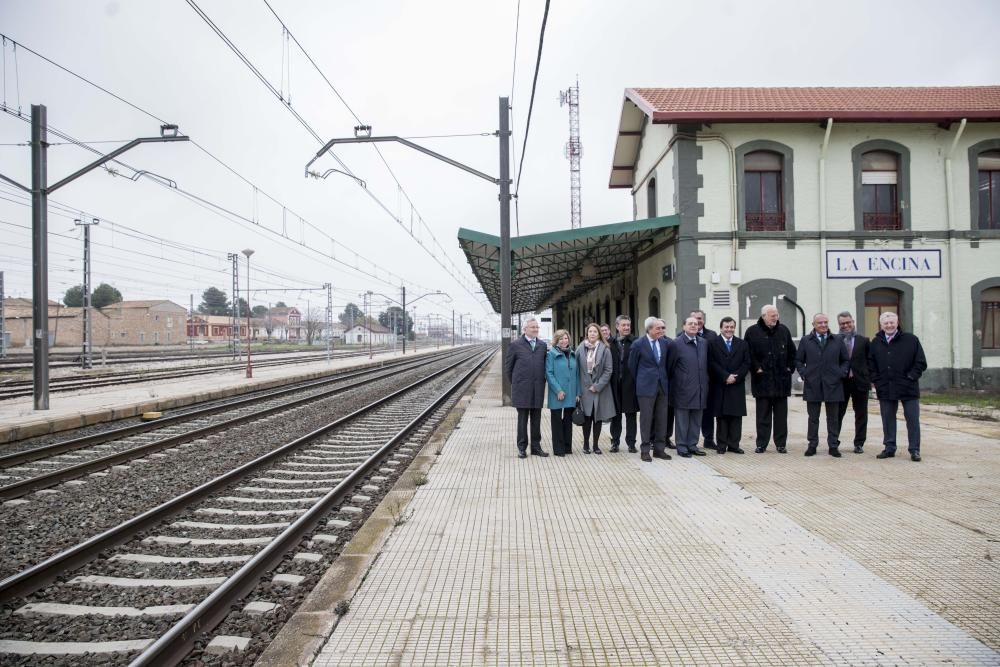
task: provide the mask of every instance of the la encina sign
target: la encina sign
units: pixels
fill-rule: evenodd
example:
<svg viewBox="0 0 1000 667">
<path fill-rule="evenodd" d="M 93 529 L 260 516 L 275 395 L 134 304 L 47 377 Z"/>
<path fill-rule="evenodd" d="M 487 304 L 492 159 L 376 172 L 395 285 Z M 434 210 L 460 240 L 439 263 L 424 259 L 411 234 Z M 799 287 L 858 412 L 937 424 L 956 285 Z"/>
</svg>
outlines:
<svg viewBox="0 0 1000 667">
<path fill-rule="evenodd" d="M 834 279 L 871 278 L 885 277 L 902 278 L 941 278 L 941 249 L 922 250 L 826 250 L 826 277 Z"/>
</svg>

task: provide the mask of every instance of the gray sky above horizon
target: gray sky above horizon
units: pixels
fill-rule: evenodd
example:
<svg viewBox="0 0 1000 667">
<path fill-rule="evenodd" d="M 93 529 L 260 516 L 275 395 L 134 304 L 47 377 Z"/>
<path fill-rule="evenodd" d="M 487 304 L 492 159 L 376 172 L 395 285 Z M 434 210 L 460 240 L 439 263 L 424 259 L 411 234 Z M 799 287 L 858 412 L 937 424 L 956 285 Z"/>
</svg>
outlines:
<svg viewBox="0 0 1000 667">
<path fill-rule="evenodd" d="M 405 195 L 370 146 L 343 146 L 335 152 L 367 184 L 368 193 L 349 178 L 305 179 L 302 169 L 320 147 L 184 1 L 4 0 L 0 4 L 0 32 L 168 121 L 260 188 L 259 192 L 192 143 L 146 145 L 121 156 L 124 163 L 177 183 L 177 190 L 154 178 L 96 170 L 52 195 L 50 211 L 50 298 L 60 299 L 68 287 L 81 282 L 81 234 L 72 221 L 81 214 L 105 221 L 93 231 L 93 283 L 110 282 L 129 299 L 167 298 L 185 305 L 210 285 L 231 292 L 227 254 L 253 247 L 252 304 L 283 301 L 303 308 L 326 301 L 322 293 L 300 291 L 332 281 L 336 311 L 368 290 L 396 297 L 403 281 L 410 297 L 439 289 L 453 298 L 428 297 L 418 304 L 418 314 L 464 312 L 483 319 L 488 313 L 455 238 L 459 226 L 498 234 L 497 187 L 402 147 L 386 144 L 381 148 Z M 630 220 L 632 207 L 627 191 L 606 188 L 623 90 L 635 86 L 979 85 L 1000 83 L 1000 3 L 993 0 L 959 0 L 945 6 L 925 0 L 843 1 L 566 2 L 552 1 L 518 202 L 520 234 L 569 228 L 569 173 L 562 149 L 568 137 L 568 109 L 559 105 L 558 93 L 580 78 L 584 226 Z M 498 150 L 496 130 L 499 96 L 512 96 L 514 143 L 519 160 L 544 1 L 521 0 L 516 65 L 513 78 L 516 2 L 465 0 L 342 2 L 273 0 L 271 4 L 359 119 L 373 126 L 373 133 L 417 137 L 450 134 L 477 135 L 414 140 L 494 176 L 498 174 Z M 323 138 L 351 136 L 357 120 L 292 43 L 286 50 L 281 27 L 262 0 L 198 0 L 198 4 Z M 43 102 L 51 127 L 85 142 L 110 142 L 157 135 L 160 123 L 7 42 L 3 54 L 3 102 L 13 113 Z M 30 297 L 30 209 L 17 191 L 0 184 L 0 261 L 8 295 Z M 7 112 L 0 115 L 0 173 L 27 184 L 31 175 L 28 147 L 29 123 Z M 49 183 L 93 160 L 93 155 L 50 134 Z M 403 228 L 413 231 L 462 281 L 455 281 Z M 326 156 L 315 165 L 321 170 L 339 166 Z M 375 309 L 384 309 L 385 298 L 374 296 Z M 105 153 L 116 143 L 93 143 Z"/>
</svg>

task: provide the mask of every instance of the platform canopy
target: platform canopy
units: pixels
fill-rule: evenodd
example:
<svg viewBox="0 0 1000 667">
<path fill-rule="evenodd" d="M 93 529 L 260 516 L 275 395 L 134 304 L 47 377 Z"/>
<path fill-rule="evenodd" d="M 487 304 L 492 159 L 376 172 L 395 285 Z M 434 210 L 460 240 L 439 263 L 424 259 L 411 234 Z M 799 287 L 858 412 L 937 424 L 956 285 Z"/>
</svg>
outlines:
<svg viewBox="0 0 1000 667">
<path fill-rule="evenodd" d="M 515 237 L 511 237 L 512 313 L 533 312 L 567 301 L 618 278 L 633 267 L 640 252 L 654 245 L 658 236 L 665 238 L 665 232 L 680 225 L 678 215 Z M 500 289 L 499 236 L 461 228 L 458 233 L 459 242 L 476 277 L 495 311 L 500 312 Z"/>
</svg>

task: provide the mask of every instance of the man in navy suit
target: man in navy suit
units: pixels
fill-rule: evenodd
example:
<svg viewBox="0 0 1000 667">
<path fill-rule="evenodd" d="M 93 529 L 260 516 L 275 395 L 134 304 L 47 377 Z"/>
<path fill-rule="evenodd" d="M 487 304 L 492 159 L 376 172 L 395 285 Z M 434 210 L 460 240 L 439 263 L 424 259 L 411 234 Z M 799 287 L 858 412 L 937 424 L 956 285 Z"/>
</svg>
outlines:
<svg viewBox="0 0 1000 667">
<path fill-rule="evenodd" d="M 651 316 L 644 321 L 645 335 L 635 341 L 631 348 L 628 361 L 628 366 L 634 381 L 640 413 L 641 459 L 646 462 L 651 462 L 653 458 L 668 460 L 672 457 L 664 452 L 667 436 L 667 401 L 668 391 L 667 362 L 669 343 L 664 337 L 665 327 L 664 321 Z M 650 452 L 651 447 L 653 452 L 651 457 Z"/>
</svg>

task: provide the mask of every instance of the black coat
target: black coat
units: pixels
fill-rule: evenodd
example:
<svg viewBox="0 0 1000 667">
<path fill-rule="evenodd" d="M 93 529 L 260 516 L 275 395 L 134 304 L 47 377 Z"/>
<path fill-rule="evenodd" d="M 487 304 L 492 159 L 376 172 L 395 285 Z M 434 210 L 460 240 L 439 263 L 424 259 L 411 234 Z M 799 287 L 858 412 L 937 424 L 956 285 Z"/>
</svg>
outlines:
<svg viewBox="0 0 1000 667">
<path fill-rule="evenodd" d="M 632 345 L 635 339 L 630 335 L 626 337 L 615 337 L 610 340 L 610 348 L 612 353 L 613 371 L 611 383 L 617 413 L 633 413 L 639 411 L 638 403 L 635 392 L 635 380 L 628 365 L 628 360 Z"/>
<path fill-rule="evenodd" d="M 671 344 L 667 364 L 672 402 L 676 409 L 701 410 L 708 408 L 708 341 L 697 337 L 697 344 L 688 339 L 686 334 L 681 334 Z"/>
<path fill-rule="evenodd" d="M 796 367 L 804 384 L 803 399 L 808 402 L 843 402 L 845 398 L 842 380 L 847 376 L 849 368 L 849 356 L 841 336 L 836 334 L 827 334 L 826 346 L 821 346 L 818 334 L 814 330 L 801 340 L 796 356 Z"/>
<path fill-rule="evenodd" d="M 880 330 L 871 342 L 868 356 L 871 379 L 876 389 L 877 397 L 881 400 L 905 400 L 919 398 L 919 378 L 927 367 L 927 361 L 919 339 L 914 335 L 898 329 L 891 342 L 887 344 L 885 333 Z"/>
<path fill-rule="evenodd" d="M 751 389 L 753 396 L 764 398 L 786 397 L 791 395 L 792 372 L 795 367 L 795 357 L 796 349 L 789 329 L 779 322 L 772 328 L 766 327 L 761 316 L 758 322 L 747 329 L 743 338 L 748 343 L 751 360 Z"/>
<path fill-rule="evenodd" d="M 743 340 L 734 336 L 732 340 L 732 350 L 728 352 L 722 335 L 709 342 L 709 370 L 712 389 L 713 412 L 717 416 L 742 416 L 747 415 L 745 381 L 751 365 L 748 344 Z M 725 384 L 730 374 L 738 376 L 734 384 Z"/>
<path fill-rule="evenodd" d="M 871 389 L 871 379 L 868 366 L 868 357 L 870 346 L 870 342 L 868 338 L 859 334 L 855 334 L 853 351 L 850 355 L 850 365 L 849 370 L 852 376 L 844 379 L 845 389 L 852 391 L 867 392 Z"/>
<path fill-rule="evenodd" d="M 545 370 L 545 362 L 547 351 L 547 343 L 538 338 L 533 352 L 525 336 L 521 336 L 511 342 L 507 361 L 504 369 L 505 375 L 511 382 L 511 403 L 516 408 L 542 409 L 544 403 L 546 379 Z"/>
</svg>

